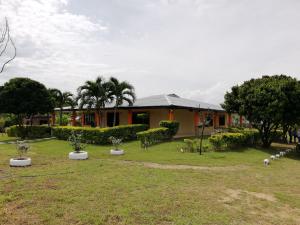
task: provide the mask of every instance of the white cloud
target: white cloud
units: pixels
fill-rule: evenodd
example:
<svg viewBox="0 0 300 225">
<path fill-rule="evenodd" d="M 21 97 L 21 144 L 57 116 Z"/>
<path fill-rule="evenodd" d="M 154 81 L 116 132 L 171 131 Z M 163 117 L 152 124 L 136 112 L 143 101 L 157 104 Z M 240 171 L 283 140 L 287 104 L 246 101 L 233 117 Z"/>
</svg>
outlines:
<svg viewBox="0 0 300 225">
<path fill-rule="evenodd" d="M 221 0 L 154 0 L 150 1 L 130 0 L 123 1 L 115 0 L 106 1 L 90 0 L 0 0 L 0 12 L 5 12 L 11 24 L 12 34 L 17 46 L 18 56 L 9 66 L 4 74 L 0 74 L 0 83 L 14 76 L 29 76 L 50 86 L 73 91 L 87 79 L 93 79 L 98 75 L 114 75 L 121 79 L 128 80 L 136 86 L 138 96 L 163 93 L 177 93 L 178 95 L 213 103 L 221 103 L 224 94 L 232 85 L 263 74 L 275 74 L 284 73 L 299 77 L 300 44 L 298 40 L 300 27 L 300 2 L 295 0 L 263 0 L 243 1 Z"/>
</svg>

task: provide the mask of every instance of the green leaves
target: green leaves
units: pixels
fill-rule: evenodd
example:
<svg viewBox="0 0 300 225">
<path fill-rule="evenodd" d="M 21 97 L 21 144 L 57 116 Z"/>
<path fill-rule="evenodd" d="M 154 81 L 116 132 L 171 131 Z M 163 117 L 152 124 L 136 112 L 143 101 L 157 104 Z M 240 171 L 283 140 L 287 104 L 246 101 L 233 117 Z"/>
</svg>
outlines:
<svg viewBox="0 0 300 225">
<path fill-rule="evenodd" d="M 222 107 L 230 113 L 235 112 L 246 117 L 252 124 L 255 127 L 260 130 L 264 146 L 268 147 L 271 143 L 272 139 L 272 130 L 276 130 L 279 126 L 294 125 L 300 121 L 300 114 L 298 113 L 300 110 L 300 86 L 298 81 L 294 78 L 284 75 L 275 75 L 273 76 L 263 76 L 262 78 L 247 80 L 241 85 L 232 87 L 231 92 L 227 92 L 225 95 L 225 101 Z"/>
</svg>

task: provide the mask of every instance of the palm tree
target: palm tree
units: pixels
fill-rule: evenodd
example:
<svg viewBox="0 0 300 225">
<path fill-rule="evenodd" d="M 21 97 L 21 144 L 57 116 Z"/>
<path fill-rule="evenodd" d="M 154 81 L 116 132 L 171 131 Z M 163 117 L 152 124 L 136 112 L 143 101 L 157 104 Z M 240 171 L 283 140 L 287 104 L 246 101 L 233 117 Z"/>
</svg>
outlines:
<svg viewBox="0 0 300 225">
<path fill-rule="evenodd" d="M 63 107 L 67 106 L 71 106 L 72 104 L 73 97 L 74 97 L 72 93 L 68 92 L 61 92 L 60 90 L 56 89 L 50 89 L 50 93 L 51 93 L 53 100 L 54 98 L 55 106 L 58 107 L 60 110 L 60 114 L 59 119 L 60 117 L 59 125 L 62 125 L 62 119 L 63 111 Z"/>
<path fill-rule="evenodd" d="M 98 118 L 102 118 L 101 113 L 102 109 L 104 108 L 106 103 L 112 102 L 112 98 L 110 88 L 110 83 L 105 81 L 104 77 L 98 76 L 95 81 L 86 81 L 84 85 L 79 87 L 78 90 L 78 98 L 80 101 L 79 106 L 80 110 L 86 106 L 89 109 L 95 108 Z M 98 126 L 102 124 L 98 119 L 98 124 L 95 124 Z"/>
<path fill-rule="evenodd" d="M 130 106 L 133 105 L 134 101 L 135 101 L 136 97 L 134 90 L 134 87 L 129 83 L 125 81 L 119 82 L 119 80 L 117 78 L 113 77 L 111 77 L 109 82 L 110 82 L 111 95 L 113 96 L 115 102 L 114 111 L 114 119 L 113 126 L 115 126 L 116 122 L 116 115 L 118 107 L 122 105 L 124 102 L 124 101 L 128 103 Z"/>
<path fill-rule="evenodd" d="M 77 97 L 73 95 L 70 99 L 69 98 L 68 104 L 71 108 L 72 114 L 72 127 L 74 124 L 73 122 L 77 121 L 76 120 L 76 108 L 78 105 L 78 97 Z"/>
</svg>

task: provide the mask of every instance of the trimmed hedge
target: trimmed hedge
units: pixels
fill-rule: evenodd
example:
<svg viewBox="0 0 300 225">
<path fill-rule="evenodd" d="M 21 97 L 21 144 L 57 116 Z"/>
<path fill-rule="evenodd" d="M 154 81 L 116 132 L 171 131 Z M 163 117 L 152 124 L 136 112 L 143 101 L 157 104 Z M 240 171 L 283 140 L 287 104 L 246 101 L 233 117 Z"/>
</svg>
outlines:
<svg viewBox="0 0 300 225">
<path fill-rule="evenodd" d="M 159 127 L 161 128 L 157 128 L 149 129 L 149 130 L 137 133 L 137 137 L 141 142 L 142 147 L 146 147 L 151 145 L 157 143 L 161 142 L 167 139 L 169 139 L 169 129 L 164 127 Z"/>
<path fill-rule="evenodd" d="M 177 134 L 179 127 L 179 122 L 175 121 L 167 120 L 162 120 L 161 122 L 160 120 L 159 126 L 162 127 L 168 128 L 168 134 L 170 138 L 171 138 Z"/>
<path fill-rule="evenodd" d="M 8 128 L 6 128 L 6 132 L 9 137 L 13 137 L 30 138 L 42 138 L 51 137 L 51 127 L 45 126 L 28 126 L 20 127 L 15 125 Z"/>
<path fill-rule="evenodd" d="M 214 146 L 215 149 L 228 148 L 234 148 L 242 146 L 247 146 L 254 145 L 258 143 L 260 139 L 259 136 L 259 132 L 255 129 L 242 129 L 244 130 L 239 130 L 239 132 L 230 132 L 220 133 L 213 135 L 208 139 L 210 143 Z"/>
<path fill-rule="evenodd" d="M 103 128 L 78 127 L 64 126 L 53 127 L 52 130 L 52 135 L 61 140 L 68 140 L 69 136 L 70 136 L 72 131 L 75 131 L 75 133 L 82 133 L 82 141 L 86 143 L 99 144 L 108 144 L 110 143 L 109 139 L 111 136 L 122 139 L 124 141 L 135 140 L 137 137 L 137 133 L 148 129 L 148 125 L 142 124 L 135 124 L 131 125 L 122 125 L 113 127 Z"/>
</svg>

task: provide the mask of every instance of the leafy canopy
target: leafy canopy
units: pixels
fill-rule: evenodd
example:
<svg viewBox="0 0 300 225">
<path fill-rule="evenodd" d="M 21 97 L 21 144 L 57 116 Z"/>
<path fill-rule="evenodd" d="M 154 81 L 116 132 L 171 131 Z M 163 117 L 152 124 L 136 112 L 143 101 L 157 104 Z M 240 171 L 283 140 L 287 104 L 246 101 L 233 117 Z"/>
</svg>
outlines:
<svg viewBox="0 0 300 225">
<path fill-rule="evenodd" d="M 4 86 L 0 88 L 0 113 L 11 113 L 17 115 L 33 115 L 38 113 L 43 114 L 48 112 L 53 111 L 54 105 L 52 100 L 48 91 L 44 85 L 36 81 L 32 80 L 28 78 L 14 78 L 4 84 Z"/>
<path fill-rule="evenodd" d="M 251 123 L 255 127 L 260 131 L 263 145 L 267 147 L 271 144 L 273 131 L 280 127 L 297 123 L 300 118 L 299 112 L 300 108 L 300 88 L 299 81 L 289 76 L 283 75 L 276 75 L 272 76 L 263 76 L 262 78 L 254 79 L 245 82 L 241 85 L 232 87 L 231 92 L 227 92 L 225 95 L 225 100 L 222 106 L 226 111 L 231 113 L 235 112 L 246 117 Z"/>
</svg>

